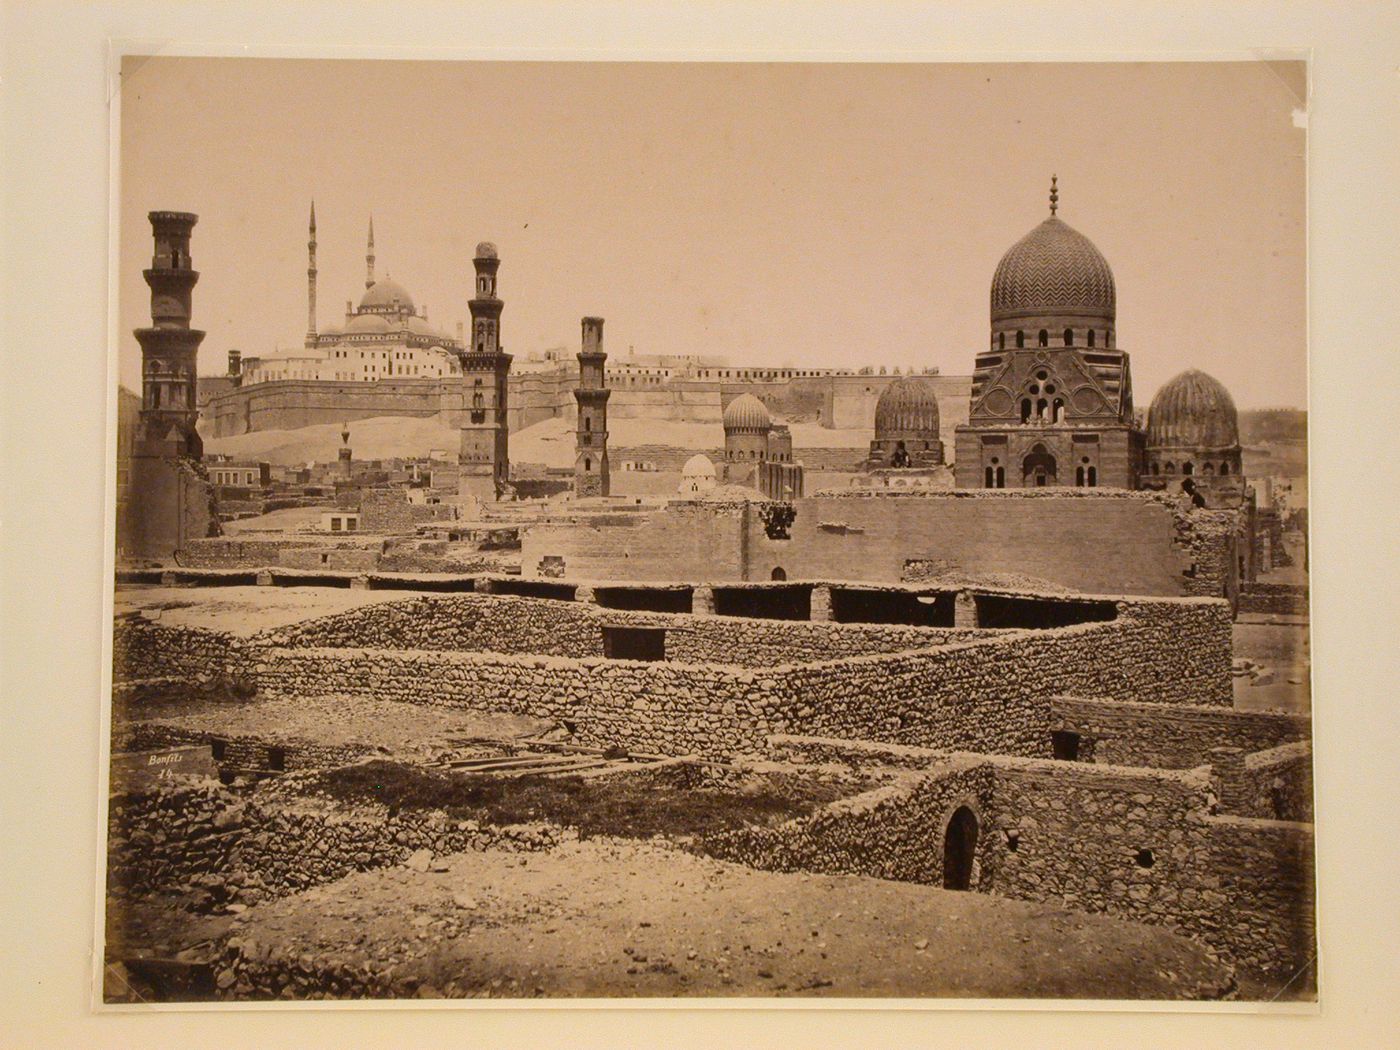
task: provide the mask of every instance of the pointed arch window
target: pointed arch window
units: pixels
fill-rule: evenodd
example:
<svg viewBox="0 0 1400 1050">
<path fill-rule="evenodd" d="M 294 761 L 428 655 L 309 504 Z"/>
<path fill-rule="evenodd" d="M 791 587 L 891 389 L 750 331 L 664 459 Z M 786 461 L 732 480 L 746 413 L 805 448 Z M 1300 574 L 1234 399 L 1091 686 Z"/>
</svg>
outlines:
<svg viewBox="0 0 1400 1050">
<path fill-rule="evenodd" d="M 1063 336 L 1064 346 L 1074 346 L 1074 334 L 1072 329 L 1068 328 L 1064 330 Z"/>
<path fill-rule="evenodd" d="M 1016 334 L 1016 348 L 1024 348 L 1025 344 L 1025 340 L 1024 331 L 1018 330 Z"/>
<path fill-rule="evenodd" d="M 1038 345 L 1041 347 L 1048 347 L 1049 338 L 1047 330 L 1041 329 L 1038 334 Z"/>
<path fill-rule="evenodd" d="M 1095 345 L 1095 332 L 1093 329 L 1089 329 L 1087 333 L 1087 345 L 1092 349 Z"/>
</svg>

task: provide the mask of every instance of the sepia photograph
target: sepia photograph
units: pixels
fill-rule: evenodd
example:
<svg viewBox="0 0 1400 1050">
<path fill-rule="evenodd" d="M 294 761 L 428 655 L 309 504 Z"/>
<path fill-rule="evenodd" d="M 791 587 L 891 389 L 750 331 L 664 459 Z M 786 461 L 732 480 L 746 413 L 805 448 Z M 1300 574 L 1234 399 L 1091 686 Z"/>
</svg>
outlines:
<svg viewBox="0 0 1400 1050">
<path fill-rule="evenodd" d="M 121 54 L 113 136 L 112 607 L 97 957 L 100 1006 L 358 1001 L 904 1001 L 911 1003 L 1317 1004 L 1310 621 L 1307 61 L 508 61 L 194 56 Z"/>
</svg>

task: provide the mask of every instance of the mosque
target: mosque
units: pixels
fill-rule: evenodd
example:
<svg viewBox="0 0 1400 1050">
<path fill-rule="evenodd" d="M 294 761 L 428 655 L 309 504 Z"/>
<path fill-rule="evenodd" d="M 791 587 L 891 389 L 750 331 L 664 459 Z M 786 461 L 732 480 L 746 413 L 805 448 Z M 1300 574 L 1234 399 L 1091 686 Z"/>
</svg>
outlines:
<svg viewBox="0 0 1400 1050">
<path fill-rule="evenodd" d="M 460 331 L 455 338 L 428 323 L 426 307 L 419 308 L 408 291 L 388 276 L 376 277 L 373 219 L 369 224 L 365 288 L 357 306 L 346 300 L 343 324 L 318 328 L 317 307 L 316 219 L 313 202 L 310 215 L 308 250 L 308 327 L 302 349 L 230 359 L 230 372 L 239 376 L 239 383 L 249 385 L 280 380 L 308 380 L 374 383 L 395 378 L 437 379 L 461 374 L 457 356 L 465 347 Z"/>
</svg>

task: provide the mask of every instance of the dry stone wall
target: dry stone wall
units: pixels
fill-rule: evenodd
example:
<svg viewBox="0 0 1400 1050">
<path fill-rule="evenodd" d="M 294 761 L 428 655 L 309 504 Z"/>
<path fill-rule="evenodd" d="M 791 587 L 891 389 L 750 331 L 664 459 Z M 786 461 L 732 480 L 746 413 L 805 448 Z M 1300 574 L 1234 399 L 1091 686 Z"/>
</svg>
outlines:
<svg viewBox="0 0 1400 1050">
<path fill-rule="evenodd" d="M 195 744 L 216 746 L 216 763 L 233 769 L 273 769 L 286 770 L 315 769 L 345 764 L 382 750 L 368 745 L 329 745 L 313 741 L 224 734 L 153 721 L 133 723 L 114 729 L 112 752 L 153 750 Z"/>
<path fill-rule="evenodd" d="M 1052 701 L 1052 729 L 1074 732 L 1093 743 L 1094 761 L 1106 764 L 1176 769 L 1191 768 L 1211 762 L 1209 752 L 1214 747 L 1235 746 L 1247 752 L 1260 751 L 1307 738 L 1311 732 L 1309 716 L 1271 712 L 1248 712 L 1213 706 L 1173 705 L 1058 697 Z"/>
<path fill-rule="evenodd" d="M 113 629 L 113 678 L 119 681 L 143 679 L 174 678 L 193 682 L 235 677 L 247 668 L 242 652 L 243 640 L 229 633 L 191 628 L 168 627 L 145 620 L 119 620 Z"/>
<path fill-rule="evenodd" d="M 714 663 L 760 667 L 868 653 L 895 652 L 1005 633 L 988 630 L 709 617 L 603 609 L 590 603 L 501 595 L 463 594 L 383 603 L 306 622 L 258 636 L 265 644 L 288 647 L 410 649 L 531 654 L 580 658 L 603 656 L 603 626 L 666 628 L 666 659 L 684 663 Z"/>
<path fill-rule="evenodd" d="M 1310 610 L 1307 586 L 1254 582 L 1241 589 L 1239 597 L 1239 611 L 1258 614 L 1306 616 Z"/>
<path fill-rule="evenodd" d="M 1311 744 L 1307 741 L 1300 741 L 1246 756 L 1238 797 L 1245 801 L 1237 815 L 1288 821 L 1312 823 L 1313 817 L 1313 785 Z"/>
</svg>

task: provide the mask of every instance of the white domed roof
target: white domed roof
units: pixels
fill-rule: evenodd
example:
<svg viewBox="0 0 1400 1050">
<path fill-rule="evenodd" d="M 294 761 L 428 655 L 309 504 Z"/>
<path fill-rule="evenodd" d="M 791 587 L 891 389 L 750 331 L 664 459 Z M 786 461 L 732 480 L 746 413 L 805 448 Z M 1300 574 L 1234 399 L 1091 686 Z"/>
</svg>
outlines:
<svg viewBox="0 0 1400 1050">
<path fill-rule="evenodd" d="M 771 428 L 771 416 L 765 405 L 754 395 L 746 393 L 734 399 L 724 410 L 722 418 L 724 430 L 744 429 L 763 430 Z"/>
<path fill-rule="evenodd" d="M 416 309 L 412 296 L 402 286 L 387 277 L 375 282 L 363 295 L 359 305 L 360 310 L 392 308 L 396 300 L 401 308 L 412 314 Z"/>
<path fill-rule="evenodd" d="M 346 334 L 387 334 L 393 330 L 391 325 L 384 317 L 374 314 L 359 314 L 352 318 L 345 327 Z"/>
<path fill-rule="evenodd" d="M 682 476 L 687 478 L 698 477 L 707 477 L 712 478 L 716 477 L 716 468 L 710 459 L 702 454 L 696 454 L 688 459 L 682 467 Z"/>
</svg>

